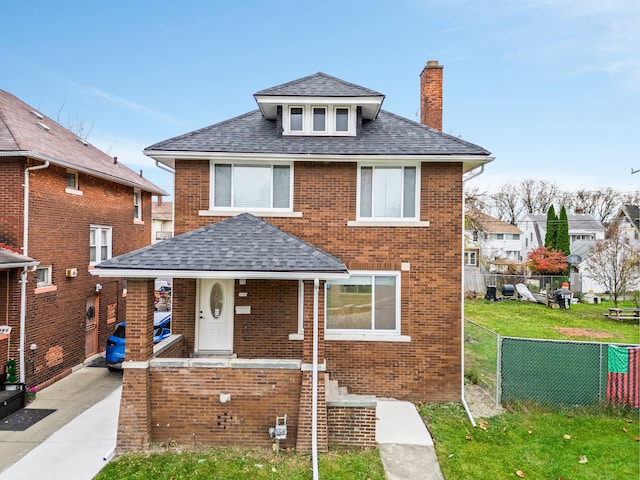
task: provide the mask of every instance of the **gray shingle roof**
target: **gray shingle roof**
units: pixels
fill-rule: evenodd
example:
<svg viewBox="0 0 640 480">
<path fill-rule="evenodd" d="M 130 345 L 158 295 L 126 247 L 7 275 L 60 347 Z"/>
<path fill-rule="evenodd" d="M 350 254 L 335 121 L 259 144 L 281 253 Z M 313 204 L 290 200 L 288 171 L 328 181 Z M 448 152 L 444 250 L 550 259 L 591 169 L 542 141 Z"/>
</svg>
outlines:
<svg viewBox="0 0 640 480">
<path fill-rule="evenodd" d="M 275 123 L 264 118 L 258 109 L 234 118 L 176 137 L 160 142 L 146 148 L 145 152 L 162 151 L 275 154 L 332 155 L 490 155 L 488 151 L 483 148 L 455 137 L 394 114 L 381 110 L 375 121 L 364 123 L 361 137 L 309 136 L 278 136 Z"/>
<path fill-rule="evenodd" d="M 321 72 L 259 91 L 254 94 L 256 96 L 260 95 L 269 96 L 312 96 L 335 97 L 384 96 L 383 94 L 355 84 L 336 78 Z"/>
<path fill-rule="evenodd" d="M 593 216 L 589 214 L 568 214 L 567 216 L 570 231 L 604 231 L 603 225 Z M 528 214 L 529 219 L 539 225 L 542 229 L 546 230 L 546 222 L 547 218 L 546 214 Z"/>
<path fill-rule="evenodd" d="M 248 213 L 245 213 L 210 225 L 105 261 L 96 266 L 96 269 L 211 271 L 229 272 L 334 273 L 349 273 L 344 263 L 337 258 L 306 242 Z"/>
<path fill-rule="evenodd" d="M 27 266 L 33 266 L 38 264 L 39 262 L 30 257 L 25 256 L 6 248 L 0 247 L 0 268 L 17 268 Z"/>
</svg>

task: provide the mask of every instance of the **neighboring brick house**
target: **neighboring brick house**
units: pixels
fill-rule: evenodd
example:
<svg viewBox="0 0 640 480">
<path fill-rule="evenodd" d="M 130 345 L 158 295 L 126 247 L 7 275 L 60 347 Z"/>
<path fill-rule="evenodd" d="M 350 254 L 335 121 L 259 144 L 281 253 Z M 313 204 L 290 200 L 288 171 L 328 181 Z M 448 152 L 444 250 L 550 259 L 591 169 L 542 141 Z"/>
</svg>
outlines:
<svg viewBox="0 0 640 480">
<path fill-rule="evenodd" d="M 0 324 L 11 327 L 6 356 L 0 357 L 0 368 L 4 367 L 8 357 L 19 360 L 20 379 L 28 385 L 46 385 L 71 372 L 72 368 L 105 348 L 106 338 L 112 333 L 116 319 L 124 320 L 123 281 L 115 279 L 98 283 L 87 271 L 100 261 L 150 244 L 151 196 L 167 194 L 136 173 L 9 93 L 0 90 L 0 248 L 7 255 L 0 255 Z"/>
<path fill-rule="evenodd" d="M 91 273 L 102 276 L 125 276 L 128 280 L 128 336 L 117 450 L 140 449 L 155 441 L 228 445 L 270 445 L 268 431 L 278 417 L 287 416 L 288 436 L 279 445 L 305 451 L 326 450 L 328 444 L 375 445 L 375 396 L 438 402 L 460 400 L 462 385 L 462 318 L 463 174 L 492 160 L 487 150 L 440 131 L 442 127 L 442 66 L 430 61 L 421 73 L 421 97 L 423 125 L 382 110 L 383 94 L 319 73 L 255 93 L 258 110 L 149 146 L 144 153 L 175 170 L 174 238 L 102 263 Z M 152 341 L 153 278 L 173 277 L 173 336 L 154 347 Z"/>
</svg>

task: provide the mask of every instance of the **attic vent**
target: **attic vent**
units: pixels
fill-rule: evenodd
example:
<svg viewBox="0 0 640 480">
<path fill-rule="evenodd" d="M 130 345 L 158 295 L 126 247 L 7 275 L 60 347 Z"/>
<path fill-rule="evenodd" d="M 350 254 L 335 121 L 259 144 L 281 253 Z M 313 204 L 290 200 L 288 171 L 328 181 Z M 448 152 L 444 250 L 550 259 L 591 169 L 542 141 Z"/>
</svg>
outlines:
<svg viewBox="0 0 640 480">
<path fill-rule="evenodd" d="M 37 125 L 44 130 L 48 132 L 50 131 L 50 128 L 48 126 L 41 122 L 36 122 Z"/>
<path fill-rule="evenodd" d="M 34 110 L 32 110 L 29 112 L 37 118 L 41 120 L 44 118 L 40 113 Z"/>
<path fill-rule="evenodd" d="M 85 146 L 88 146 L 88 142 L 87 141 L 83 139 L 78 137 L 77 139 L 76 137 L 76 141 L 80 143 Z"/>
</svg>

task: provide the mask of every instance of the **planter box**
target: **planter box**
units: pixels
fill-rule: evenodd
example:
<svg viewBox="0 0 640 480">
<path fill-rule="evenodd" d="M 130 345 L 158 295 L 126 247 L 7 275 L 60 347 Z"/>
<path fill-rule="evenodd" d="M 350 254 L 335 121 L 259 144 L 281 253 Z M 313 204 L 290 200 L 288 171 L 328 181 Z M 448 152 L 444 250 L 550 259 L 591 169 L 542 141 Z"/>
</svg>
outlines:
<svg viewBox="0 0 640 480">
<path fill-rule="evenodd" d="M 25 404 L 25 392 L 22 388 L 17 390 L 10 390 L 0 391 L 0 419 L 1 419 L 20 409 L 24 408 Z"/>
</svg>

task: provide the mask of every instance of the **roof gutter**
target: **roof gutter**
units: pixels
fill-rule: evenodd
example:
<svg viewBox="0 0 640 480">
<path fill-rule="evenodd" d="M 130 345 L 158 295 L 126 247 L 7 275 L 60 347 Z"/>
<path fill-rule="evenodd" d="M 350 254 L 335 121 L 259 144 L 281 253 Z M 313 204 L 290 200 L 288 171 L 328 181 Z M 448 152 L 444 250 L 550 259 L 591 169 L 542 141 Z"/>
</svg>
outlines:
<svg viewBox="0 0 640 480">
<path fill-rule="evenodd" d="M 466 412 L 470 422 L 475 429 L 476 426 L 475 421 L 466 401 L 465 394 L 464 376 L 465 358 L 464 350 L 465 344 L 465 337 L 464 292 L 465 278 L 464 253 L 462 256 L 462 277 L 461 300 L 461 309 L 462 313 L 461 324 L 461 402 Z M 472 171 L 465 177 L 463 177 L 462 202 L 462 252 L 464 252 L 464 241 L 465 219 L 465 185 L 467 181 L 477 177 L 484 172 L 484 166 L 483 164 L 478 172 Z"/>
<path fill-rule="evenodd" d="M 45 155 L 32 151 L 24 151 L 20 151 L 0 152 L 0 157 L 10 157 L 23 156 L 42 161 L 48 164 L 52 164 L 57 165 L 96 177 L 124 185 L 161 195 L 170 195 L 162 189 L 151 189 L 148 185 L 131 181 L 90 169 L 86 168 Z"/>
<path fill-rule="evenodd" d="M 19 362 L 20 369 L 19 372 L 19 379 L 20 383 L 25 383 L 25 349 L 26 307 L 26 297 L 27 275 L 30 269 L 32 272 L 36 267 L 35 265 L 31 266 L 24 265 L 22 270 L 20 282 L 21 286 L 20 313 Z M 29 186 L 30 172 L 48 168 L 51 163 L 46 159 L 44 164 L 25 168 L 24 174 L 23 227 L 23 243 L 22 252 L 24 256 L 28 256 L 29 222 Z"/>
<path fill-rule="evenodd" d="M 192 278 L 199 279 L 204 278 L 227 279 L 269 279 L 292 280 L 313 280 L 317 279 L 330 280 L 336 280 L 350 278 L 350 272 L 296 272 L 260 271 L 211 271 L 189 270 L 159 270 L 141 269 L 107 268 L 95 267 L 89 271 L 92 275 L 100 277 L 137 278 L 156 278 L 161 277 Z"/>
</svg>

